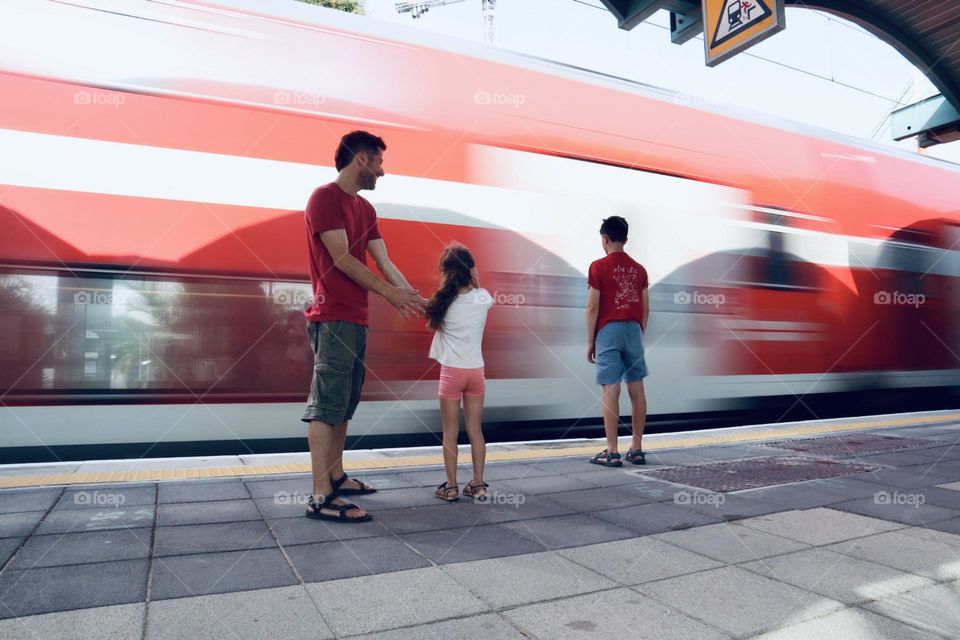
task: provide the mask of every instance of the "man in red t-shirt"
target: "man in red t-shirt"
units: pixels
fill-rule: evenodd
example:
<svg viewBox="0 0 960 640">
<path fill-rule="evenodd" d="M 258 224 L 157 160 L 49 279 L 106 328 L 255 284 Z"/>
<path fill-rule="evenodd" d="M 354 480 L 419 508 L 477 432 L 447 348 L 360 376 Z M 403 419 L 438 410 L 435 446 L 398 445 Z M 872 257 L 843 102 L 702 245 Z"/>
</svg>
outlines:
<svg viewBox="0 0 960 640">
<path fill-rule="evenodd" d="M 646 402 L 643 379 L 647 374 L 645 359 L 644 338 L 649 312 L 648 276 L 644 267 L 624 252 L 624 245 L 627 240 L 628 224 L 623 217 L 613 216 L 604 220 L 600 229 L 602 245 L 607 257 L 592 262 L 588 270 L 587 333 L 587 361 L 596 364 L 598 384 L 602 386 L 603 415 L 607 449 L 591 458 L 592 463 L 607 466 L 622 466 L 618 446 L 620 382 L 625 380 L 632 407 L 632 443 L 625 459 L 634 464 L 646 464 L 641 441 L 646 421 Z"/>
<path fill-rule="evenodd" d="M 358 195 L 359 190 L 375 188 L 377 179 L 385 174 L 382 167 L 385 144 L 381 138 L 363 131 L 353 131 L 342 138 L 335 155 L 335 164 L 339 173 L 335 181 L 316 189 L 309 200 L 305 213 L 308 238 L 313 304 L 306 310 L 307 330 L 314 356 L 314 371 L 307 408 L 301 420 L 309 423 L 308 436 L 313 477 L 313 491 L 306 513 L 307 517 L 346 522 L 364 522 L 371 516 L 339 496 L 374 493 L 376 489 L 345 475 L 342 458 L 348 425 L 358 405 L 365 376 L 365 356 L 368 321 L 368 290 L 381 295 L 406 317 L 422 314 L 425 301 L 410 285 L 388 256 L 385 244 L 378 230 L 376 212 L 369 202 Z M 378 277 L 365 265 L 368 251 L 385 279 Z"/>
</svg>

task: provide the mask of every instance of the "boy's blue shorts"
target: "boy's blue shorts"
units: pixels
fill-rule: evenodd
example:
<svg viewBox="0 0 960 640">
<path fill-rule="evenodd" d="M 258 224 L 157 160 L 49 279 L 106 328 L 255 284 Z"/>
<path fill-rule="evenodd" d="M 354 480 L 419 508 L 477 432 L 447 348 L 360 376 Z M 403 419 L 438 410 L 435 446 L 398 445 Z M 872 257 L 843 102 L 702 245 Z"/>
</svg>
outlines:
<svg viewBox="0 0 960 640">
<path fill-rule="evenodd" d="M 639 323 L 632 321 L 628 322 L 618 321 L 605 324 L 596 335 L 595 342 L 596 374 L 597 384 L 602 385 L 616 384 L 624 380 L 629 383 L 640 380 L 647 376 L 647 368 L 645 362 L 644 336 Z"/>
</svg>

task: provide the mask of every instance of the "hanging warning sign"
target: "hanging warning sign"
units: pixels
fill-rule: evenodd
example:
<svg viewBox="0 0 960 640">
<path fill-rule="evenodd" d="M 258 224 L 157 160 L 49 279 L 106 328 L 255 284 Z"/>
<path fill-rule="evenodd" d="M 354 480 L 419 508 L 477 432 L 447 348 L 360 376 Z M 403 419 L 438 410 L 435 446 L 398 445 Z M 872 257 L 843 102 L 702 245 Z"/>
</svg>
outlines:
<svg viewBox="0 0 960 640">
<path fill-rule="evenodd" d="M 703 0 L 702 9 L 704 19 L 706 64 L 713 66 L 785 28 L 784 13 L 784 0 Z"/>
</svg>

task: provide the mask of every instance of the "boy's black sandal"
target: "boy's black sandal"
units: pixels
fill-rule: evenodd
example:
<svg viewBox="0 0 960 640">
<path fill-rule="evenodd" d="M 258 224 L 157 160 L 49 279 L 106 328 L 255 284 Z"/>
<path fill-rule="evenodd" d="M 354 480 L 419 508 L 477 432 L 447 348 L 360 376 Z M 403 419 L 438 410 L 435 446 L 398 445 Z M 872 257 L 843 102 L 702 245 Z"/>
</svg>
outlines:
<svg viewBox="0 0 960 640">
<path fill-rule="evenodd" d="M 310 497 L 306 511 L 306 517 L 316 519 L 350 523 L 371 521 L 372 517 L 369 513 L 362 516 L 348 516 L 346 513 L 352 509 L 360 509 L 353 503 L 337 504 L 333 502 L 339 495 L 335 492 L 327 496 L 323 502 L 319 504 L 315 502 L 313 496 Z M 323 513 L 322 509 L 334 510 L 339 513 L 333 514 Z"/>
<path fill-rule="evenodd" d="M 636 465 L 646 465 L 645 453 L 641 450 L 634 450 L 630 449 L 626 455 L 626 461 Z"/>
<path fill-rule="evenodd" d="M 619 453 L 609 453 L 606 449 L 596 455 L 589 461 L 593 464 L 609 467 L 621 467 L 622 465 L 621 457 Z"/>
<path fill-rule="evenodd" d="M 358 479 L 354 478 L 354 482 L 356 482 L 359 488 L 340 488 L 349 478 L 345 472 L 342 477 L 336 480 L 332 480 L 331 483 L 333 491 L 341 495 L 366 495 L 376 493 L 377 489 L 367 485 Z"/>
</svg>

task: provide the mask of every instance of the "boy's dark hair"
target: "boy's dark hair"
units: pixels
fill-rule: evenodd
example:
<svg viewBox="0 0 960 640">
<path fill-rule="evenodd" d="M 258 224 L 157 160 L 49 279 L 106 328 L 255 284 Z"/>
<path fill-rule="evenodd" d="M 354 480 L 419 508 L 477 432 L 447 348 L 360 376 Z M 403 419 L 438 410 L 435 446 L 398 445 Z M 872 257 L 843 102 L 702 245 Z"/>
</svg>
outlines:
<svg viewBox="0 0 960 640">
<path fill-rule="evenodd" d="M 371 154 L 375 154 L 379 151 L 386 151 L 386 144 L 382 138 L 365 131 L 358 130 L 349 133 L 343 136 L 337 148 L 335 155 L 335 166 L 338 172 L 351 163 L 356 155 L 360 152 L 365 152 Z"/>
<path fill-rule="evenodd" d="M 603 220 L 600 230 L 600 233 L 607 236 L 611 242 L 615 242 L 622 243 L 626 242 L 628 233 L 628 224 L 626 220 L 619 216 L 612 216 Z"/>
</svg>

